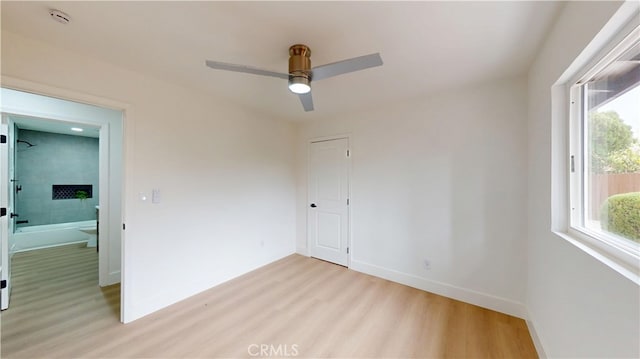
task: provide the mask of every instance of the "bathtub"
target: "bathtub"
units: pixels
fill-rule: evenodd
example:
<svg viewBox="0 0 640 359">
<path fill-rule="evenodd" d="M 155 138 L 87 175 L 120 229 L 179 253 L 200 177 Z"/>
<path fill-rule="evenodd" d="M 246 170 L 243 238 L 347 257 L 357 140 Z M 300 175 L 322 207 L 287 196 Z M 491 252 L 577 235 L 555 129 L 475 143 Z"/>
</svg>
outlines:
<svg viewBox="0 0 640 359">
<path fill-rule="evenodd" d="M 89 246 L 95 246 L 96 238 L 96 220 L 85 221 L 45 225 L 30 226 L 17 228 L 12 236 L 10 236 L 10 252 L 18 252 L 57 246 L 76 243 L 87 242 Z"/>
</svg>

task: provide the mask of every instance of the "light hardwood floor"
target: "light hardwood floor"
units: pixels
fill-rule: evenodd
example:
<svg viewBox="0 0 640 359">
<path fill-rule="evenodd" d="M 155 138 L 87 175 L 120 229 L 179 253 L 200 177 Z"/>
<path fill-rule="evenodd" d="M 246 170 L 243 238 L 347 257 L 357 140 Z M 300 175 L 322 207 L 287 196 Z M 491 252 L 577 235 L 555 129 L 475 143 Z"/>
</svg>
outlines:
<svg viewBox="0 0 640 359">
<path fill-rule="evenodd" d="M 119 286 L 98 289 L 97 284 L 97 257 L 94 249 L 80 246 L 66 246 L 57 248 L 18 254 L 14 258 L 14 290 L 11 308 L 2 313 L 2 357 L 38 358 L 43 357 L 138 357 L 157 358 L 180 357 L 250 357 L 254 354 L 280 354 L 275 356 L 319 357 L 534 358 L 536 353 L 526 326 L 523 320 L 349 270 L 339 266 L 298 255 L 292 255 L 127 325 L 118 323 Z"/>
</svg>

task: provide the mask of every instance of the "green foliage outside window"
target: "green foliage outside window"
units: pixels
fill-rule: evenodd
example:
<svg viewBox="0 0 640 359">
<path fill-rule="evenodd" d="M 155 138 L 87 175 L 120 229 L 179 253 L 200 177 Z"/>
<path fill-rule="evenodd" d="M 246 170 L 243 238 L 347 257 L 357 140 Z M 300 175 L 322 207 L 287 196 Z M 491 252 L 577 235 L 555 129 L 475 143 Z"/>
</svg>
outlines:
<svg viewBox="0 0 640 359">
<path fill-rule="evenodd" d="M 637 139 L 634 138 L 631 126 L 625 124 L 616 111 L 609 111 L 607 112 L 591 112 L 589 115 L 589 139 L 591 162 L 591 172 L 596 173 L 627 173 L 640 172 L 640 145 Z"/>
<path fill-rule="evenodd" d="M 601 224 L 603 229 L 609 232 L 617 234 L 634 241 L 640 243 L 640 192 L 627 193 L 614 195 L 608 198 L 601 210 Z"/>
</svg>

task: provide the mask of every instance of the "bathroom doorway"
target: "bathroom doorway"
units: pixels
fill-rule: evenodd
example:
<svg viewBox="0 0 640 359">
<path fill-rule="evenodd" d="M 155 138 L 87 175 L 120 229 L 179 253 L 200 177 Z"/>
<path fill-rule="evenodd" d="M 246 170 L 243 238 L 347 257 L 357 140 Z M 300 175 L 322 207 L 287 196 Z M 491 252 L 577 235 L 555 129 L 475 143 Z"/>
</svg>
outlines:
<svg viewBox="0 0 640 359">
<path fill-rule="evenodd" d="M 95 244 L 101 248 L 98 254 L 98 283 L 101 288 L 121 282 L 122 175 L 123 111 L 116 110 L 9 89 L 2 88 L 2 104 L 3 128 L 14 133 L 6 139 L 14 149 L 13 160 L 4 157 L 0 161 L 12 169 L 7 170 L 7 176 L 0 180 L 0 198 L 9 215 L 2 217 L 2 229 L 0 233 L 2 265 L 2 278 L 8 286 L 0 292 L 0 301 L 4 310 L 9 305 L 11 285 L 10 260 L 12 256 L 33 248 L 52 248 L 65 243 L 44 234 L 52 231 L 66 238 L 69 230 L 66 219 L 74 216 L 80 220 L 71 222 L 77 227 L 71 230 L 81 237 L 64 240 L 77 243 L 88 242 L 96 235 Z M 29 168 L 16 163 L 17 151 L 23 151 L 22 155 L 36 153 L 35 149 L 46 152 L 45 146 L 52 150 L 61 136 L 71 136 L 68 131 L 78 132 L 81 128 L 84 136 L 73 136 L 77 141 L 65 151 L 74 152 L 73 147 L 84 153 L 92 141 L 98 150 L 91 150 L 91 156 L 97 159 L 98 180 L 89 175 L 73 179 L 38 184 L 37 177 L 46 177 L 42 171 L 28 187 L 35 191 L 30 194 L 32 203 L 16 201 L 16 197 L 27 194 L 27 187 L 16 178 L 9 178 L 9 172 L 14 177 L 16 168 Z M 60 162 L 63 156 L 54 156 L 50 161 L 58 163 L 49 167 L 49 171 L 65 170 L 65 163 Z M 42 193 L 50 199 L 38 206 L 33 197 Z M 30 227 L 33 233 L 25 235 Z M 15 229 L 11 232 L 9 223 Z M 76 206 L 64 206 L 70 203 Z"/>
</svg>

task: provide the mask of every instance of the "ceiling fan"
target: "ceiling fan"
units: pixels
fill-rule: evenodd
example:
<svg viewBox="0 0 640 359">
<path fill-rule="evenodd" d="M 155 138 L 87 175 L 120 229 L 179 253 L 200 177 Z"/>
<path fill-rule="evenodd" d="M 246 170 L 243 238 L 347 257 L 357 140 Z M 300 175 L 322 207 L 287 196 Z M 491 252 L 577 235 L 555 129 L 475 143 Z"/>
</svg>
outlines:
<svg viewBox="0 0 640 359">
<path fill-rule="evenodd" d="M 316 81 L 351 72 L 353 72 L 382 65 L 383 63 L 379 53 L 370 54 L 340 61 L 311 68 L 311 59 L 310 61 L 311 50 L 307 45 L 297 44 L 289 48 L 289 73 L 281 73 L 248 66 L 207 60 L 206 65 L 211 68 L 215 69 L 253 74 L 258 75 L 269 76 L 288 80 L 289 87 L 290 91 L 298 95 L 305 111 L 310 111 L 314 110 L 311 92 L 311 84 L 312 80 Z"/>
</svg>

